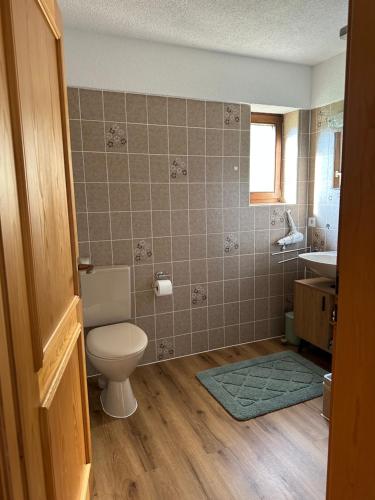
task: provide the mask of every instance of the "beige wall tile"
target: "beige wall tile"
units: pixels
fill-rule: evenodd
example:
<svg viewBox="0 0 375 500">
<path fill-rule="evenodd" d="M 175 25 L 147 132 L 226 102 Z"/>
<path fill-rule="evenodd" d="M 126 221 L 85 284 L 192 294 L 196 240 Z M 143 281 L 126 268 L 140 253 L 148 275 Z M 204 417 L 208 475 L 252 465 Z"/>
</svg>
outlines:
<svg viewBox="0 0 375 500">
<path fill-rule="evenodd" d="M 148 121 L 149 124 L 160 124 L 167 125 L 167 98 L 158 96 L 147 96 Z"/>
<path fill-rule="evenodd" d="M 179 125 L 186 126 L 187 122 L 186 109 L 186 100 L 184 99 L 172 98 L 168 98 L 168 121 L 169 125 Z"/>
<path fill-rule="evenodd" d="M 224 324 L 224 307 L 221 303 L 221 305 L 209 306 L 208 309 L 208 320 L 209 328 L 212 329 L 218 328 L 223 326 Z"/>
<path fill-rule="evenodd" d="M 79 95 L 79 90 L 78 88 L 68 87 L 67 93 L 68 99 L 68 105 L 69 117 L 72 119 L 80 119 Z"/>
<path fill-rule="evenodd" d="M 224 300 L 224 285 L 229 282 L 217 281 L 215 282 L 209 282 L 207 286 L 208 294 L 208 305 L 211 306 L 221 304 L 223 304 Z M 238 287 L 238 282 L 237 284 L 237 289 Z"/>
<path fill-rule="evenodd" d="M 84 183 L 79 182 L 74 184 L 75 197 L 76 211 L 79 212 L 85 212 L 87 211 L 86 202 L 86 187 Z"/>
<path fill-rule="evenodd" d="M 149 152 L 152 154 L 168 154 L 168 131 L 166 126 L 151 125 L 148 127 L 149 135 Z"/>
<path fill-rule="evenodd" d="M 153 237 L 159 237 L 168 236 L 171 234 L 170 217 L 170 211 L 152 211 L 152 221 Z"/>
<path fill-rule="evenodd" d="M 176 335 L 180 335 L 186 333 L 190 333 L 191 331 L 191 314 L 190 310 L 183 310 L 181 311 L 175 311 L 174 314 L 174 334 Z"/>
<path fill-rule="evenodd" d="M 147 117 L 146 96 L 141 94 L 136 94 L 126 93 L 126 110 L 127 118 L 128 122 L 133 123 L 143 123 L 143 124 L 147 123 Z"/>
<path fill-rule="evenodd" d="M 168 337 L 173 335 L 173 313 L 168 313 L 164 314 L 156 315 L 156 339 Z"/>
<path fill-rule="evenodd" d="M 117 240 L 112 242 L 113 252 L 113 264 L 118 265 L 124 264 L 125 265 L 133 265 L 133 259 L 132 240 Z"/>
<path fill-rule="evenodd" d="M 80 152 L 72 152 L 72 159 L 73 177 L 75 182 L 84 182 L 85 178 L 83 162 L 83 154 Z"/>
<path fill-rule="evenodd" d="M 86 183 L 87 208 L 88 212 L 101 212 L 109 210 L 108 189 L 108 185 L 105 183 Z"/>
<path fill-rule="evenodd" d="M 80 89 L 79 93 L 81 114 L 81 120 L 103 120 L 103 108 L 102 91 L 93 90 L 85 89 Z"/>
<path fill-rule="evenodd" d="M 189 237 L 187 236 L 174 236 L 172 239 L 172 255 L 173 261 L 188 260 L 189 258 Z"/>
<path fill-rule="evenodd" d="M 88 213 L 88 219 L 89 237 L 90 241 L 111 240 L 110 223 L 109 213 Z"/>
<path fill-rule="evenodd" d="M 189 204 L 188 193 L 188 184 L 179 184 L 171 184 L 170 187 L 171 206 L 172 210 L 179 209 L 187 209 Z"/>
<path fill-rule="evenodd" d="M 136 324 L 145 331 L 149 340 L 155 339 L 155 324 L 154 317 L 152 316 L 147 316 L 143 317 L 140 317 L 136 318 Z"/>
<path fill-rule="evenodd" d="M 128 142 L 128 149 L 129 153 L 139 153 L 148 154 L 148 139 L 147 126 L 145 125 L 127 124 Z"/>
<path fill-rule="evenodd" d="M 205 156 L 188 156 L 188 178 L 189 182 L 206 182 Z"/>
<path fill-rule="evenodd" d="M 130 210 L 130 199 L 129 184 L 125 183 L 114 183 L 110 182 L 108 185 L 109 192 L 110 206 L 111 210 L 116 211 L 125 211 Z"/>
<path fill-rule="evenodd" d="M 111 241 L 99 241 L 97 242 L 90 242 L 91 262 L 95 265 L 112 265 L 112 260 Z"/>
<path fill-rule="evenodd" d="M 180 335 L 176 337 L 175 338 L 175 356 L 182 356 L 187 355 L 191 353 L 191 334 L 186 334 L 184 335 Z"/>
<path fill-rule="evenodd" d="M 167 155 L 149 155 L 150 161 L 150 175 L 152 183 L 169 183 L 169 159 Z"/>
<path fill-rule="evenodd" d="M 72 151 L 81 151 L 82 149 L 82 145 L 81 126 L 81 122 L 77 120 L 70 120 L 69 124 L 70 128 L 70 135 L 71 147 Z"/>
<path fill-rule="evenodd" d="M 190 261 L 186 260 L 186 261 L 173 262 L 173 282 L 175 286 L 181 285 L 190 284 Z"/>
<path fill-rule="evenodd" d="M 187 155 L 187 129 L 184 127 L 173 127 L 169 126 L 168 128 L 169 150 L 170 154 L 175 155 Z"/>
<path fill-rule="evenodd" d="M 126 122 L 125 107 L 125 94 L 121 92 L 107 92 L 103 92 L 104 112 L 104 120 L 109 121 L 122 122 Z"/>
<path fill-rule="evenodd" d="M 77 223 L 78 241 L 81 242 L 85 242 L 89 241 L 88 230 L 87 214 L 85 213 L 77 213 Z"/>
<path fill-rule="evenodd" d="M 205 102 L 197 100 L 187 100 L 187 123 L 189 127 L 205 127 Z"/>
<path fill-rule="evenodd" d="M 120 239 L 132 239 L 131 222 L 131 212 L 111 212 L 110 214 L 112 238 L 115 240 Z"/>
<path fill-rule="evenodd" d="M 234 130 L 225 130 L 224 133 L 224 156 L 239 156 L 240 152 L 240 134 L 238 131 Z"/>
<path fill-rule="evenodd" d="M 203 352 L 208 350 L 208 332 L 206 331 L 202 331 L 200 332 L 196 332 L 192 333 L 192 352 L 194 353 Z"/>
<path fill-rule="evenodd" d="M 154 291 L 143 291 L 141 292 L 136 292 L 135 296 L 136 302 L 136 313 L 137 317 L 140 316 L 146 316 L 154 313 Z"/>
<path fill-rule="evenodd" d="M 151 222 L 151 211 L 141 211 L 139 212 L 132 212 L 132 228 L 133 238 L 142 238 L 142 239 L 150 237 L 152 235 Z"/>
<path fill-rule="evenodd" d="M 84 151 L 99 152 L 105 152 L 104 131 L 104 123 L 100 121 L 86 121 L 82 120 L 81 124 L 82 130 L 82 147 Z"/>
<path fill-rule="evenodd" d="M 226 326 L 225 329 L 225 345 L 228 346 L 234 345 L 239 343 L 239 325 L 234 325 L 230 326 Z"/>
<path fill-rule="evenodd" d="M 130 185 L 131 191 L 131 206 L 132 210 L 151 210 L 151 201 L 150 188 L 149 184 L 137 183 L 133 183 Z"/>
<path fill-rule="evenodd" d="M 208 325 L 207 316 L 208 314 L 207 307 L 200 307 L 192 310 L 192 332 L 202 331 L 207 329 L 207 323 Z"/>
<path fill-rule="evenodd" d="M 108 182 L 129 182 L 128 154 L 112 153 L 106 155 L 108 178 Z"/>
<path fill-rule="evenodd" d="M 190 234 L 206 234 L 206 211 L 204 210 L 197 210 L 193 209 L 195 210 L 189 210 L 189 226 Z"/>
<path fill-rule="evenodd" d="M 153 210 L 170 210 L 170 195 L 169 188 L 170 190 L 169 184 L 151 184 L 151 201 Z"/>
<path fill-rule="evenodd" d="M 209 337 L 209 350 L 218 349 L 224 346 L 224 328 L 219 328 L 211 330 L 208 331 Z"/>
<path fill-rule="evenodd" d="M 206 127 L 211 128 L 219 128 L 223 129 L 224 127 L 223 111 L 224 107 L 223 103 L 218 102 L 214 102 L 206 101 Z"/>
<path fill-rule="evenodd" d="M 162 237 L 160 238 L 153 238 L 154 261 L 155 263 L 164 262 L 170 262 L 172 257 L 171 254 L 171 237 Z"/>
<path fill-rule="evenodd" d="M 205 140 L 205 128 L 192 128 L 188 127 L 188 155 L 206 155 Z"/>
</svg>

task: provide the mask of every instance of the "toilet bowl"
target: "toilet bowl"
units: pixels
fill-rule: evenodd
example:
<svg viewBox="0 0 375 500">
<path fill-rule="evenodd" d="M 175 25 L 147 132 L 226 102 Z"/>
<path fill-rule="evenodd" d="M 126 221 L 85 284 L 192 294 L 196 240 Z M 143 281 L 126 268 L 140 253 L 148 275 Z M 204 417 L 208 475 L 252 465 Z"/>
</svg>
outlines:
<svg viewBox="0 0 375 500">
<path fill-rule="evenodd" d="M 106 379 L 107 383 L 100 396 L 101 403 L 104 413 L 116 418 L 127 418 L 137 410 L 137 402 L 132 389 L 129 378 L 142 357 L 148 342 L 146 334 L 138 327 L 128 322 L 94 328 L 88 334 L 86 340 L 86 351 L 88 358 L 92 364 Z"/>
<path fill-rule="evenodd" d="M 99 385 L 103 390 L 100 397 L 103 411 L 112 417 L 123 418 L 130 416 L 137 408 L 137 403 L 132 390 L 129 378 L 140 360 L 147 346 L 148 341 L 145 333 L 141 328 L 125 321 L 132 319 L 130 270 L 130 266 L 97 266 L 89 272 L 80 272 L 81 289 L 83 302 L 83 310 L 84 326 L 91 329 L 86 337 L 86 351 L 87 357 L 91 363 L 102 375 L 99 379 Z"/>
</svg>

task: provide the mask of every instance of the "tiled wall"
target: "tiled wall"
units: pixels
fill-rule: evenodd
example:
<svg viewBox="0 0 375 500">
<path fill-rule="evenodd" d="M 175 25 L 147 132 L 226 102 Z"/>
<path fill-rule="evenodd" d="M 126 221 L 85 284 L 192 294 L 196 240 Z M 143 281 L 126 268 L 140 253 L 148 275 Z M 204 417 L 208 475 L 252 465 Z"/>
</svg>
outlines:
<svg viewBox="0 0 375 500">
<path fill-rule="evenodd" d="M 343 112 L 343 100 L 323 107 L 314 109 L 311 112 L 310 169 L 309 174 L 309 215 L 316 217 L 316 228 L 310 228 L 308 234 L 309 243 L 314 250 L 337 250 L 339 212 L 340 198 L 340 189 L 333 187 L 334 163 L 334 134 L 337 129 L 333 128 L 334 123 L 332 123 L 339 114 Z"/>
<path fill-rule="evenodd" d="M 269 255 L 276 250 L 273 242 L 287 233 L 283 205 L 248 207 L 250 106 L 96 90 L 69 88 L 68 93 L 80 255 L 89 256 L 95 265 L 130 264 L 133 270 L 132 296 L 133 304 L 132 320 L 146 331 L 150 341 L 143 362 L 150 362 L 274 336 L 281 334 L 284 307 L 290 308 L 293 284 L 298 272 L 296 261 L 284 266 L 276 263 L 280 258 Z M 291 207 L 299 225 L 305 232 L 307 207 L 307 152 L 300 146 L 298 205 Z M 155 271 L 163 271 L 172 276 L 174 291 L 172 296 L 156 299 L 150 286 Z M 299 135 L 300 145 L 309 138 L 303 129 Z M 296 120 L 306 121 L 306 116 L 296 111 Z"/>
</svg>

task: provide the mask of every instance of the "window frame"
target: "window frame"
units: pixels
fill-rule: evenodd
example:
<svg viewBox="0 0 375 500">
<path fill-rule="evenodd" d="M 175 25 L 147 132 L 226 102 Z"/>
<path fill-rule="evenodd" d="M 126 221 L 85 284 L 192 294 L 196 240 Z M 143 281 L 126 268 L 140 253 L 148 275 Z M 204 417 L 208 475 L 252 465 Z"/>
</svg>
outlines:
<svg viewBox="0 0 375 500">
<path fill-rule="evenodd" d="M 250 133 L 251 131 L 251 125 L 254 123 L 270 124 L 275 125 L 276 129 L 275 160 L 275 177 L 274 192 L 250 192 L 250 183 L 249 186 L 249 202 L 252 204 L 273 203 L 277 203 L 281 202 L 282 192 L 281 188 L 282 166 L 282 141 L 283 119 L 283 115 L 266 113 L 255 113 L 251 113 L 250 122 Z M 250 142 L 250 159 L 251 157 L 251 140 Z M 249 161 L 249 168 L 251 168 L 251 161 Z"/>
</svg>

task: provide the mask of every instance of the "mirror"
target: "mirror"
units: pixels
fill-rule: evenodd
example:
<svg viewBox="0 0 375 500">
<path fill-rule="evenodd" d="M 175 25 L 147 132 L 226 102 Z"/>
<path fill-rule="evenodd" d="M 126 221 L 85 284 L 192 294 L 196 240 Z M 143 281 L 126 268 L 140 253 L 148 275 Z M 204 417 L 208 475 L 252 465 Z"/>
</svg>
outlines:
<svg viewBox="0 0 375 500">
<path fill-rule="evenodd" d="M 332 185 L 334 189 L 339 189 L 341 185 L 341 176 L 342 154 L 342 130 L 334 132 L 334 151 L 333 149 L 334 159 L 333 181 Z"/>
</svg>

